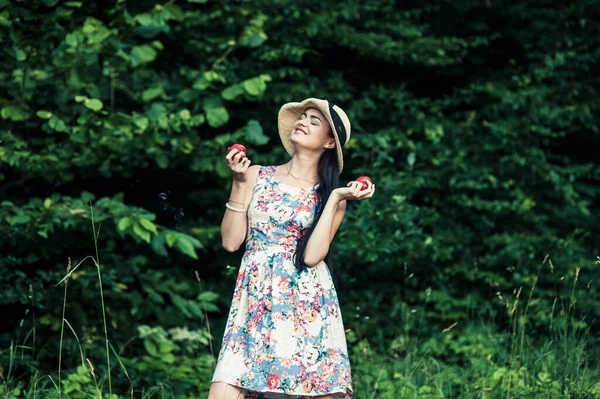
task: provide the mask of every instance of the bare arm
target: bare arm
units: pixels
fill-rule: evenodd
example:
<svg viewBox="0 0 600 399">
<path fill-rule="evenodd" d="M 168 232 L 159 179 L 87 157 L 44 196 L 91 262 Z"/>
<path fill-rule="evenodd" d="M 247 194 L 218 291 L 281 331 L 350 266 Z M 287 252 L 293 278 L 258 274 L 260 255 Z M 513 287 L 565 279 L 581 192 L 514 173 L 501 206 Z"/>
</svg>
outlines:
<svg viewBox="0 0 600 399">
<path fill-rule="evenodd" d="M 346 188 L 338 188 L 332 191 L 312 234 L 307 244 L 304 259 L 304 263 L 310 267 L 316 266 L 322 260 L 323 260 L 329 251 L 330 245 L 343 219 L 346 210 L 347 200 L 359 200 L 373 197 L 375 190 L 375 186 L 368 181 L 368 186 L 365 190 L 361 190 L 362 183 L 354 181 L 348 183 Z"/>
<path fill-rule="evenodd" d="M 340 198 L 333 194 L 329 197 L 322 214 L 307 244 L 304 262 L 310 267 L 314 266 L 324 259 L 329 251 L 330 244 L 334 237 L 344 216 L 346 208 L 346 200 L 340 200 Z"/>
<path fill-rule="evenodd" d="M 221 227 L 222 244 L 225 249 L 230 252 L 235 252 L 243 243 L 246 237 L 248 225 L 247 212 L 238 212 L 225 208 L 224 216 L 222 220 Z M 234 180 L 232 184 L 230 198 L 234 201 L 238 201 L 235 203 L 230 201 L 230 205 L 234 207 L 247 209 L 252 197 L 260 165 L 254 165 L 247 168 L 247 178 L 245 182 L 242 182 Z M 245 205 L 236 203 L 241 202 Z"/>
</svg>

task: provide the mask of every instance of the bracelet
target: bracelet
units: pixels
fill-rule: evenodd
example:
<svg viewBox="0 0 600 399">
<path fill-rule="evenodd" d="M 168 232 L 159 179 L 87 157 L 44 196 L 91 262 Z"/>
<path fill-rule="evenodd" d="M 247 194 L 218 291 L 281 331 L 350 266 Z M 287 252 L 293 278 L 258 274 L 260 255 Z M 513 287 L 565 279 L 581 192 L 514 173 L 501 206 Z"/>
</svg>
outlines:
<svg viewBox="0 0 600 399">
<path fill-rule="evenodd" d="M 247 210 L 244 208 L 237 208 L 233 207 L 227 202 L 225 205 L 227 208 L 233 211 L 240 212 L 244 212 Z"/>
<path fill-rule="evenodd" d="M 229 199 L 229 202 L 232 202 L 237 203 L 243 205 L 245 204 L 243 202 L 239 202 L 237 201 L 231 200 L 231 196 Z"/>
</svg>

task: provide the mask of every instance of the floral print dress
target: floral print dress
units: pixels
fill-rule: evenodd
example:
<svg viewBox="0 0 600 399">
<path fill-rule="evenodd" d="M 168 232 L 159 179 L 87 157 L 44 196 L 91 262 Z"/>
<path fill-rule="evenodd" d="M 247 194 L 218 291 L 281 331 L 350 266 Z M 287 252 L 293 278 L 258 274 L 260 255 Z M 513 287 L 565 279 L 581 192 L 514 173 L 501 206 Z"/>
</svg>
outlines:
<svg viewBox="0 0 600 399">
<path fill-rule="evenodd" d="M 276 166 L 262 166 L 259 171 L 252 198 L 248 208 L 248 231 L 245 250 L 237 278 L 222 344 L 212 381 L 227 383 L 247 390 L 246 397 L 271 399 L 280 398 L 307 398 L 328 394 L 347 399 L 353 397 L 351 374 L 344 328 L 337 295 L 329 269 L 324 261 L 299 273 L 292 260 L 298 240 L 312 224 L 315 212 L 321 205 L 317 191 L 319 184 L 307 189 L 295 187 L 273 179 Z"/>
</svg>

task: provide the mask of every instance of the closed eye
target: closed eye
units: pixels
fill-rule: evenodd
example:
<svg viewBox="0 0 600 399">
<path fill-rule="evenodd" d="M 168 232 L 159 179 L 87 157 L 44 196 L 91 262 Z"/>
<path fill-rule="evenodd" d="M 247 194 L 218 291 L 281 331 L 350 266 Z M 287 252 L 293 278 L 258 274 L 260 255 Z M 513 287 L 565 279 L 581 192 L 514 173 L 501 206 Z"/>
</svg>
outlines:
<svg viewBox="0 0 600 399">
<path fill-rule="evenodd" d="M 314 115 L 310 115 L 310 117 L 311 119 L 319 121 L 321 123 L 322 123 L 321 119 L 318 117 Z M 306 113 L 302 113 L 299 117 L 298 120 L 303 119 L 303 117 L 306 117 L 307 115 Z"/>
</svg>

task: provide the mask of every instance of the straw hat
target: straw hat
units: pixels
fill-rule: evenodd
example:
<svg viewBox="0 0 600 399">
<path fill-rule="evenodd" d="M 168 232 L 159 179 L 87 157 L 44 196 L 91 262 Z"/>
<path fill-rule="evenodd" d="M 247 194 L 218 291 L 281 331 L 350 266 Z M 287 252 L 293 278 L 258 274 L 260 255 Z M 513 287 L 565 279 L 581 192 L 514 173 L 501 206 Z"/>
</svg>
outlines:
<svg viewBox="0 0 600 399">
<path fill-rule="evenodd" d="M 278 115 L 278 130 L 284 147 L 290 156 L 294 156 L 295 148 L 291 140 L 294 127 L 300 116 L 307 108 L 316 108 L 325 116 L 332 130 L 335 137 L 339 168 L 340 175 L 343 168 L 343 161 L 342 146 L 349 142 L 351 131 L 351 124 L 345 112 L 338 106 L 326 100 L 314 98 L 308 98 L 301 102 L 292 102 L 284 104 L 281 108 Z"/>
</svg>

